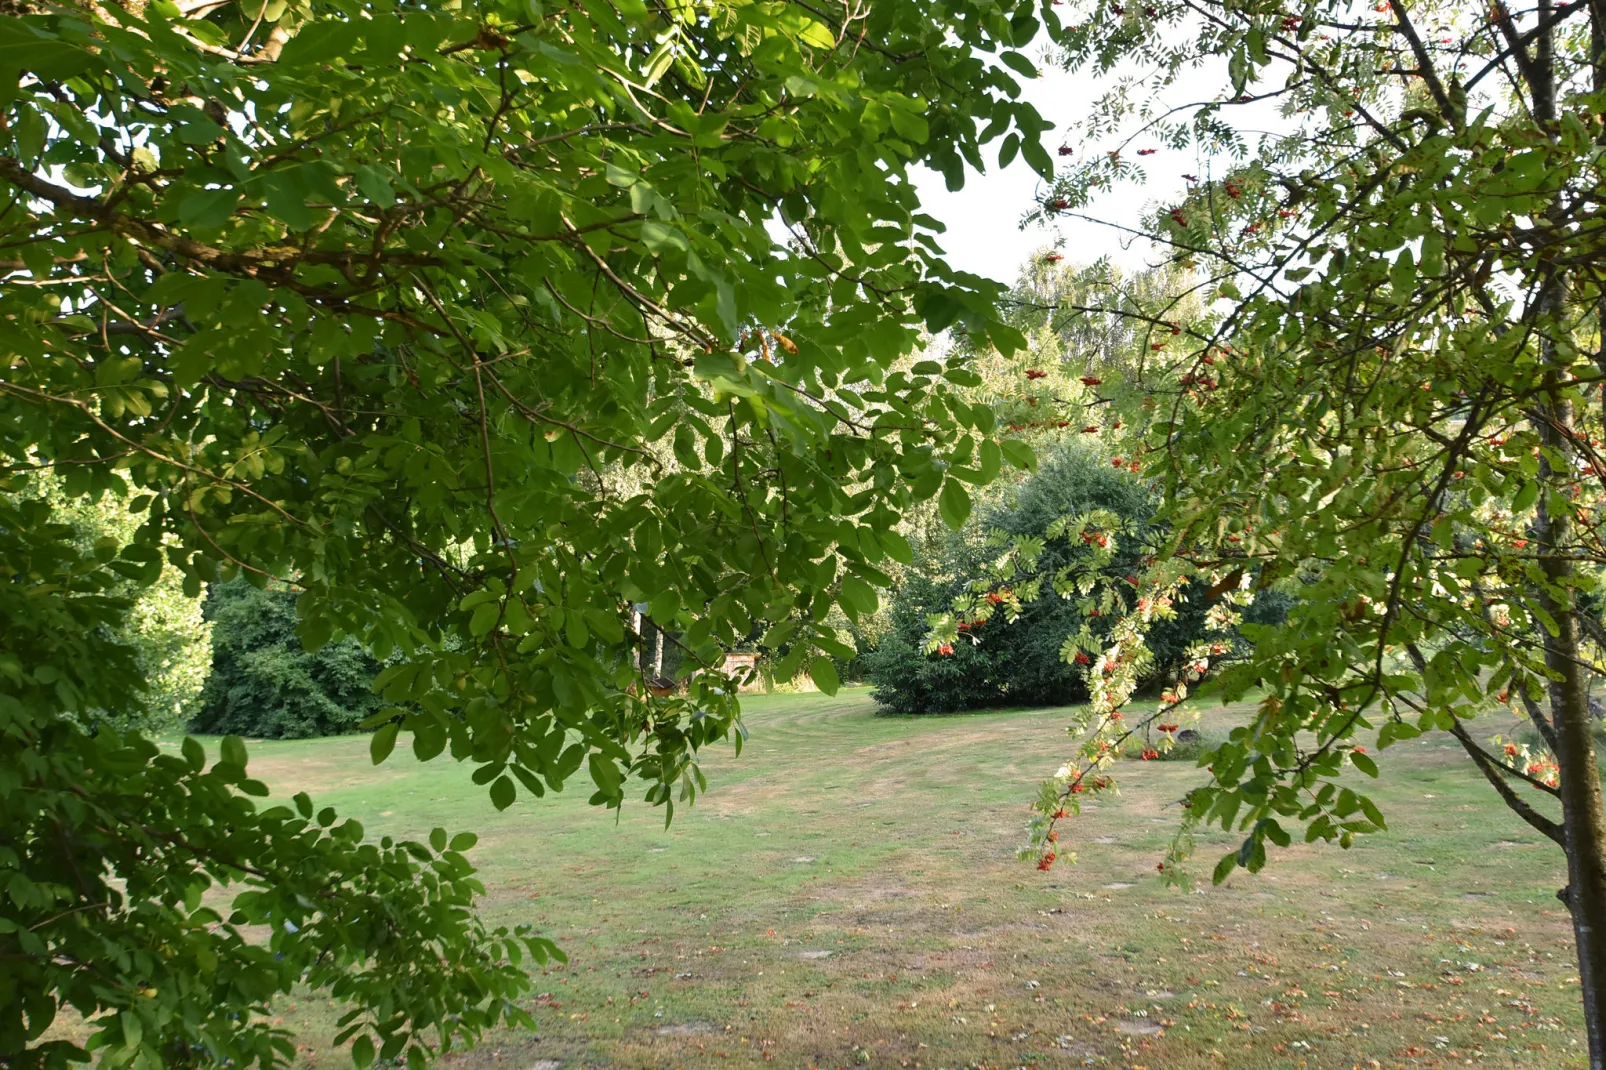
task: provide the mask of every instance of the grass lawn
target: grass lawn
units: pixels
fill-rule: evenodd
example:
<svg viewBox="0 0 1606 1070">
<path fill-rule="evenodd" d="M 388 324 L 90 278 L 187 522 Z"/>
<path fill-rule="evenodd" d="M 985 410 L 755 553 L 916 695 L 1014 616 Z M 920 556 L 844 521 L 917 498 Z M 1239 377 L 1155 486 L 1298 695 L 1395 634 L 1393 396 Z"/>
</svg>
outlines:
<svg viewBox="0 0 1606 1070">
<path fill-rule="evenodd" d="M 252 744 L 252 770 L 282 797 L 303 789 L 381 834 L 422 838 L 433 825 L 481 833 L 473 858 L 489 891 L 484 912 L 496 923 L 534 922 L 568 951 L 570 964 L 542 975 L 532 1002 L 540 1033 L 503 1033 L 447 1064 L 553 1070 L 593 1066 L 972 1067 L 1279 1068 L 1584 1066 L 1570 925 L 1553 892 L 1565 882 L 1563 856 L 1505 810 L 1447 736 L 1431 736 L 1384 751 L 1377 797 L 1392 827 L 1350 849 L 1299 846 L 1276 854 L 1265 872 L 1208 889 L 1208 872 L 1229 840 L 1206 841 L 1194 865 L 1205 887 L 1189 895 L 1163 886 L 1153 871 L 1177 824 L 1175 801 L 1200 775 L 1189 762 L 1124 763 L 1122 796 L 1086 813 L 1069 839 L 1081 862 L 1045 874 L 1014 858 L 1034 786 L 1063 756 L 1062 714 L 1050 709 L 922 719 L 878 717 L 864 689 L 848 689 L 832 700 L 812 694 L 757 697 L 745 704 L 751 739 L 739 760 L 726 750 L 706 756 L 712 791 L 664 830 L 661 813 L 638 803 L 615 816 L 587 805 L 581 784 L 558 798 L 523 799 L 501 815 L 449 758 L 418 765 L 403 746 L 383 767 L 369 765 L 366 738 Z M 306 998 L 282 1007 L 309 1067 L 350 1065 L 329 1043 L 337 1008 Z M 1207 715 L 1218 731 L 1242 711 Z"/>
</svg>

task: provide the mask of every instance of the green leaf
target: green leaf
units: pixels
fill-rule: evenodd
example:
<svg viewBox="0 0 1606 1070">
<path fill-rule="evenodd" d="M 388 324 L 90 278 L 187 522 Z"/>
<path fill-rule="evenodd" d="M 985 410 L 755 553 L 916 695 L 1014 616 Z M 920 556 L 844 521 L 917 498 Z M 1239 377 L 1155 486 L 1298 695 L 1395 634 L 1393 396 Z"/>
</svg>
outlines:
<svg viewBox="0 0 1606 1070">
<path fill-rule="evenodd" d="M 1444 258 L 1445 242 L 1442 232 L 1436 230 L 1427 232 L 1422 241 L 1422 254 L 1419 268 L 1421 274 L 1430 278 L 1438 278 L 1444 274 L 1445 266 Z"/>
<path fill-rule="evenodd" d="M 382 169 L 373 165 L 362 165 L 355 170 L 354 174 L 358 188 L 370 202 L 383 209 L 391 208 L 396 204 L 397 199 L 388 174 Z"/>
<path fill-rule="evenodd" d="M 118 1015 L 118 1021 L 121 1027 L 123 1042 L 128 1048 L 139 1048 L 143 1040 L 143 1024 L 139 1015 L 131 1009 Z"/>
<path fill-rule="evenodd" d="M 470 633 L 476 637 L 481 637 L 490 633 L 500 619 L 502 606 L 497 602 L 493 601 L 484 603 L 476 607 L 470 619 Z"/>
<path fill-rule="evenodd" d="M 1014 467 L 1034 472 L 1037 468 L 1037 459 L 1035 453 L 1030 446 L 1023 442 L 1013 439 L 1006 439 L 999 444 L 1004 455 Z"/>
<path fill-rule="evenodd" d="M 945 481 L 939 496 L 939 511 L 942 519 L 947 526 L 954 530 L 960 529 L 969 517 L 972 505 L 969 493 L 959 481 L 951 478 Z"/>
<path fill-rule="evenodd" d="M 449 846 L 450 851 L 461 853 L 472 849 L 478 842 L 478 836 L 471 832 L 461 832 L 452 837 Z"/>
<path fill-rule="evenodd" d="M 278 61 L 286 66 L 308 66 L 331 61 L 350 53 L 356 42 L 359 28 L 357 23 L 327 16 L 303 24 L 282 50 Z"/>
<path fill-rule="evenodd" d="M 517 790 L 513 780 L 505 774 L 496 779 L 491 785 L 489 791 L 490 798 L 497 811 L 506 810 L 516 800 Z"/>
<path fill-rule="evenodd" d="M 1212 879 L 1213 885 L 1219 885 L 1225 881 L 1238 866 L 1239 862 L 1238 852 L 1229 852 L 1220 859 L 1214 868 Z"/>
<path fill-rule="evenodd" d="M 1398 302 L 1404 302 L 1410 298 L 1415 287 L 1416 275 L 1416 265 L 1411 249 L 1406 246 L 1397 256 L 1390 273 L 1390 278 L 1394 299 Z"/>
<path fill-rule="evenodd" d="M 1366 754 L 1352 750 L 1349 755 L 1351 763 L 1358 769 L 1370 777 L 1376 778 L 1379 774 L 1375 761 Z"/>
<path fill-rule="evenodd" d="M 891 558 L 900 563 L 906 565 L 912 564 L 914 559 L 913 548 L 905 537 L 897 532 L 889 530 L 878 531 L 876 537 L 882 547 Z"/>
<path fill-rule="evenodd" d="M 243 741 L 239 736 L 227 735 L 220 741 L 220 758 L 222 762 L 243 768 L 248 764 L 247 750 Z"/>
<path fill-rule="evenodd" d="M 1011 131 L 1004 139 L 1000 147 L 998 162 L 1000 168 L 1007 167 L 1013 160 L 1021 148 L 1021 139 L 1018 133 Z"/>
<path fill-rule="evenodd" d="M 240 201 L 240 193 L 232 188 L 196 189 L 186 194 L 179 206 L 179 221 L 183 226 L 209 229 L 222 227 L 231 217 Z"/>
<path fill-rule="evenodd" d="M 809 667 L 810 676 L 816 687 L 823 693 L 829 696 L 834 696 L 838 691 L 840 684 L 837 671 L 833 661 L 830 657 L 817 656 L 811 660 Z"/>
<path fill-rule="evenodd" d="M 186 736 L 181 745 L 181 752 L 187 764 L 192 771 L 199 772 L 204 769 L 206 762 L 206 756 L 204 747 L 199 741 L 190 736 Z"/>
<path fill-rule="evenodd" d="M 836 46 L 836 39 L 828 27 L 815 19 L 806 19 L 799 36 L 804 43 L 818 49 L 833 50 Z"/>
<path fill-rule="evenodd" d="M 999 58 L 1006 66 L 1025 77 L 1032 79 L 1037 78 L 1039 73 L 1033 63 L 1020 53 L 1010 49 L 1000 53 Z"/>
<path fill-rule="evenodd" d="M 391 754 L 395 746 L 401 725 L 396 721 L 392 721 L 377 730 L 371 738 L 370 747 L 371 763 L 376 766 L 384 762 Z"/>
<path fill-rule="evenodd" d="M 1046 182 L 1053 182 L 1054 166 L 1052 158 L 1036 136 L 1023 139 L 1021 152 L 1030 167 Z M 1014 339 L 999 346 L 1000 350 L 1005 356 L 1024 348 L 1026 341 L 1023 335 L 1016 344 Z M 990 332 L 997 342 L 999 329 L 995 328 Z"/>
<path fill-rule="evenodd" d="M 675 40 L 671 39 L 661 44 L 649 54 L 641 73 L 643 84 L 650 89 L 666 73 L 674 59 L 675 53 Z"/>
<path fill-rule="evenodd" d="M 842 578 L 840 592 L 840 600 L 845 608 L 851 607 L 855 613 L 866 615 L 876 612 L 879 602 L 876 592 L 870 584 L 855 576 L 847 575 Z"/>
<path fill-rule="evenodd" d="M 313 225 L 314 219 L 312 212 L 307 206 L 303 192 L 283 169 L 268 172 L 260 178 L 268 212 L 283 222 L 293 231 L 305 231 Z"/>
<path fill-rule="evenodd" d="M 618 768 L 613 761 L 598 753 L 591 753 L 587 759 L 593 781 L 604 795 L 617 798 L 622 781 Z"/>
<path fill-rule="evenodd" d="M 63 80 L 81 73 L 91 66 L 91 56 L 83 50 L 63 40 L 35 22 L 13 16 L 0 20 L 0 72 L 28 71 L 47 81 Z"/>
</svg>

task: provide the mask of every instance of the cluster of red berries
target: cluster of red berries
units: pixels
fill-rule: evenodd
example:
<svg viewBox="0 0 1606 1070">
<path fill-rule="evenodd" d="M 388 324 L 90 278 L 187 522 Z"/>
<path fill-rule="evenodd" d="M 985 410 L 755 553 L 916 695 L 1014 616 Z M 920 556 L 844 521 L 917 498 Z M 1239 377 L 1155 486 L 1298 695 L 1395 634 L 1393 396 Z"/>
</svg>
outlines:
<svg viewBox="0 0 1606 1070">
<path fill-rule="evenodd" d="M 1001 594 L 994 592 L 988 592 L 985 597 L 987 601 L 993 604 L 999 604 L 1003 601 L 1003 597 Z"/>
<path fill-rule="evenodd" d="M 1155 154 L 1158 150 L 1153 148 L 1139 149 L 1137 154 L 1140 156 L 1147 156 Z"/>
<path fill-rule="evenodd" d="M 939 645 L 936 652 L 941 656 L 949 656 L 953 655 L 954 651 L 952 644 L 946 642 Z"/>
<path fill-rule="evenodd" d="M 962 632 L 986 625 L 986 619 L 978 619 L 973 621 L 962 621 L 957 624 L 957 630 Z"/>
<path fill-rule="evenodd" d="M 1182 385 L 1196 385 L 1211 390 L 1216 389 L 1219 385 L 1218 381 L 1211 376 L 1201 375 L 1185 374 L 1180 376 L 1178 382 Z"/>
<path fill-rule="evenodd" d="M 1062 429 L 1069 427 L 1069 422 L 1064 420 L 1052 420 L 1046 419 L 1026 422 L 1012 422 L 1006 425 L 1008 430 L 1012 432 L 1019 432 L 1034 427 L 1052 427 Z"/>
<path fill-rule="evenodd" d="M 1524 771 L 1530 776 L 1549 786 L 1554 787 L 1559 783 L 1559 767 L 1552 759 L 1539 759 L 1529 762 Z"/>
<path fill-rule="evenodd" d="M 1281 27 L 1284 32 L 1293 32 L 1297 31 L 1303 21 L 1301 17 L 1295 16 L 1287 16 L 1282 20 Z"/>
<path fill-rule="evenodd" d="M 1108 786 L 1108 779 L 1103 777 L 1093 778 L 1090 786 L 1081 773 L 1077 773 L 1070 784 L 1069 790 L 1072 794 L 1080 794 L 1086 792 L 1091 785 L 1092 790 L 1101 790 Z M 1060 814 L 1065 813 L 1061 809 Z"/>
<path fill-rule="evenodd" d="M 1073 155 L 1075 151 L 1073 147 L 1067 145 L 1063 145 L 1058 148 L 1058 155 L 1063 156 L 1069 156 Z"/>
<path fill-rule="evenodd" d="M 1028 369 L 1025 373 L 1026 378 L 1031 381 L 1047 378 L 1048 372 L 1038 369 Z"/>
<path fill-rule="evenodd" d="M 1078 650 L 1075 655 L 1074 660 L 1076 664 L 1085 665 L 1090 663 L 1091 659 L 1085 652 Z"/>
<path fill-rule="evenodd" d="M 1039 860 L 1037 868 L 1042 871 L 1049 871 L 1057 857 L 1055 852 L 1051 850 L 1043 855 Z"/>
<path fill-rule="evenodd" d="M 1096 545 L 1101 548 L 1107 548 L 1109 540 L 1107 534 L 1100 532 L 1083 532 L 1080 536 L 1083 542 L 1092 545 Z M 1091 614 L 1097 616 L 1097 610 L 1093 610 Z"/>
<path fill-rule="evenodd" d="M 1170 218 L 1178 227 L 1187 228 L 1187 221 L 1185 216 L 1180 208 L 1173 208 L 1170 213 Z"/>
<path fill-rule="evenodd" d="M 1155 749 L 1151 747 L 1145 747 L 1142 751 L 1140 756 L 1142 760 L 1147 761 L 1153 760 L 1159 757 L 1159 752 Z"/>
<path fill-rule="evenodd" d="M 1092 387 L 1096 387 L 1102 384 L 1102 379 L 1097 377 L 1089 376 L 1083 376 L 1078 378 L 1085 386 Z"/>
<path fill-rule="evenodd" d="M 1179 730 L 1180 725 L 1175 723 L 1168 724 L 1160 724 L 1156 726 L 1157 730 L 1163 733 L 1170 734 Z"/>
<path fill-rule="evenodd" d="M 1062 255 L 1058 253 L 1049 253 L 1043 257 L 1045 263 L 1052 264 L 1060 262 L 1064 259 Z"/>
<path fill-rule="evenodd" d="M 1064 198 L 1057 198 L 1050 202 L 1049 206 L 1052 210 L 1059 211 L 1064 211 L 1070 207 L 1070 202 Z"/>
<path fill-rule="evenodd" d="M 1230 180 L 1226 180 L 1223 184 L 1224 190 L 1230 198 L 1236 199 L 1240 197 L 1243 191 L 1241 187 L 1238 186 Z"/>
</svg>

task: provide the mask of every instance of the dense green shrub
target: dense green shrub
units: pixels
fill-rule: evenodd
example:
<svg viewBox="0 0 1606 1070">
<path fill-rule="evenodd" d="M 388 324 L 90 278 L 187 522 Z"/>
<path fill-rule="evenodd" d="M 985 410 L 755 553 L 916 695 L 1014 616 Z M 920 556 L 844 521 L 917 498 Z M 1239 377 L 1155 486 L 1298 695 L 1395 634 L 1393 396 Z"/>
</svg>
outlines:
<svg viewBox="0 0 1606 1070">
<path fill-rule="evenodd" d="M 982 511 L 978 520 L 932 548 L 922 549 L 906 580 L 893 595 L 890 626 L 875 651 L 864 658 L 876 700 L 892 711 L 903 713 L 943 712 L 1003 705 L 1061 705 L 1084 701 L 1088 695 L 1079 670 L 1061 657 L 1062 643 L 1084 623 L 1076 601 L 1049 594 L 1023 603 L 1020 618 L 1009 624 L 1001 614 L 968 632 L 949 656 L 934 656 L 923 650 L 929 615 L 946 611 L 974 578 L 984 575 L 986 561 L 998 551 L 985 540 L 988 531 L 1041 537 L 1054 521 L 1066 515 L 1108 509 L 1130 526 L 1113 565 L 1119 570 L 1141 571 L 1141 561 L 1163 534 L 1150 524 L 1155 510 L 1147 487 L 1087 448 L 1069 444 L 1047 457 L 1039 471 L 1016 489 L 1010 499 Z M 1179 667 L 1188 644 L 1202 634 L 1203 600 L 1197 596 L 1178 605 L 1177 619 L 1157 622 L 1149 635 L 1158 676 Z M 1041 561 L 1050 572 L 1075 552 L 1068 539 L 1049 540 Z M 1282 604 L 1266 599 L 1254 615 L 1281 618 Z"/>
<path fill-rule="evenodd" d="M 330 642 L 309 654 L 294 631 L 297 620 L 294 594 L 280 586 L 259 589 L 239 578 L 212 586 L 204 611 L 212 626 L 212 670 L 202 690 L 200 708 L 192 726 L 195 731 L 273 738 L 299 738 L 351 732 L 382 705 L 370 685 L 380 666 L 359 644 L 349 639 Z"/>
</svg>

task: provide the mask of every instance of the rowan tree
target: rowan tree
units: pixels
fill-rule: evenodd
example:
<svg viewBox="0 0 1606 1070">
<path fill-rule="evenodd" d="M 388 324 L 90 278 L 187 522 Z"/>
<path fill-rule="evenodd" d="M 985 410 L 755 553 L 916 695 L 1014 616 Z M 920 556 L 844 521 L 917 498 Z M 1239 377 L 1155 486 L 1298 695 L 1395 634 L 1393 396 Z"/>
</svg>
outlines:
<svg viewBox="0 0 1606 1070">
<path fill-rule="evenodd" d="M 895 524 L 911 505 L 939 495 L 949 516 L 968 512 L 969 491 L 1031 452 L 996 442 L 992 410 L 955 392 L 977 381 L 963 354 L 899 366 L 921 332 L 959 327 L 1008 351 L 1023 340 L 995 314 L 996 287 L 949 269 L 908 176 L 922 162 L 960 182 L 990 140 L 1049 175 L 1039 118 L 1015 82 L 1050 4 L 969 0 L 938 5 L 499 0 L 131 0 L 125 4 L 23 4 L 0 24 L 0 465 L 7 479 L 49 467 L 71 498 L 119 497 L 141 521 L 128 546 L 83 552 L 43 504 L 0 503 L 0 1043 L 7 1066 L 63 1065 L 87 1050 L 41 1037 L 64 1004 L 91 1020 L 90 1049 L 105 1067 L 286 1062 L 294 1047 L 264 1014 L 273 996 L 303 982 L 351 1006 L 342 1023 L 356 1063 L 404 1057 L 412 1065 L 501 1021 L 522 1022 L 523 963 L 557 953 L 533 932 L 488 931 L 473 915 L 472 834 L 366 844 L 360 824 L 302 797 L 263 810 L 238 738 L 213 763 L 195 741 L 171 755 L 136 733 L 81 731 L 78 713 L 126 704 L 139 672 L 113 634 L 130 608 L 117 584 L 179 573 L 190 592 L 230 574 L 293 585 L 306 647 L 350 635 L 385 662 L 372 756 L 381 762 L 404 737 L 421 760 L 449 752 L 500 807 L 585 781 L 593 802 L 616 808 L 639 796 L 668 813 L 702 789 L 698 749 L 741 734 L 735 688 L 719 673 L 721 647 L 760 624 L 783 677 L 803 667 L 833 690 L 832 656 L 852 656 L 827 614 L 873 612 L 883 561 L 910 558 Z M 694 677 L 672 695 L 644 687 L 639 603 Z M 244 883 L 230 902 L 206 890 Z"/>
<path fill-rule="evenodd" d="M 1106 220 L 1149 239 L 1193 280 L 1214 315 L 1158 346 L 1138 378 L 1153 407 L 1142 473 L 1165 487 L 1173 539 L 1109 642 L 1082 652 L 1094 681 L 1093 734 L 1044 793 L 1031 857 L 1053 861 L 1059 820 L 1106 781 L 1112 737 L 1177 724 L 1190 689 L 1207 684 L 1227 700 L 1262 693 L 1253 720 L 1201 761 L 1210 778 L 1188 797 L 1187 827 L 1215 824 L 1245 836 L 1214 872 L 1262 868 L 1269 848 L 1302 837 L 1343 843 L 1383 829 L 1386 820 L 1352 775 L 1378 776 L 1394 763 L 1369 751 L 1433 730 L 1450 733 L 1514 816 L 1564 852 L 1570 879 L 1559 895 L 1574 920 L 1591 1067 L 1606 1067 L 1606 824 L 1589 691 L 1606 647 L 1600 616 L 1606 353 L 1602 346 L 1602 115 L 1606 101 L 1606 7 L 1543 0 L 1529 9 L 1425 2 L 1167 2 L 1122 6 L 1104 1 L 1066 5 L 1065 61 L 1114 78 L 1117 61 L 1136 71 L 1094 109 L 1084 153 L 1051 194 L 1060 214 L 1084 211 L 1097 191 L 1163 167 L 1184 191 L 1142 220 Z M 1209 582 L 1210 612 L 1230 627 L 1249 588 L 1285 582 L 1299 595 L 1285 626 L 1250 629 L 1254 649 L 1235 662 L 1208 642 L 1159 702 L 1132 705 L 1133 666 L 1142 664 L 1144 621 L 1190 577 Z M 1119 582 L 1090 563 L 1077 578 L 1095 590 Z M 1165 868 L 1172 872 L 1190 844 L 1186 828 Z M 1523 724 L 1538 742 L 1530 747 L 1507 737 Z M 1167 305 L 1154 303 L 1136 319 L 1164 320 Z M 1252 106 L 1260 136 L 1234 115 Z"/>
</svg>

